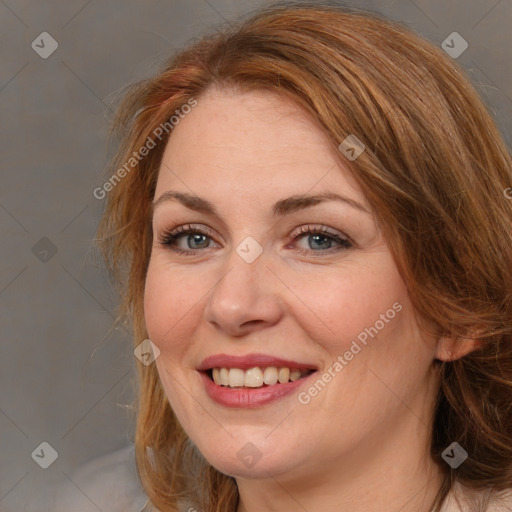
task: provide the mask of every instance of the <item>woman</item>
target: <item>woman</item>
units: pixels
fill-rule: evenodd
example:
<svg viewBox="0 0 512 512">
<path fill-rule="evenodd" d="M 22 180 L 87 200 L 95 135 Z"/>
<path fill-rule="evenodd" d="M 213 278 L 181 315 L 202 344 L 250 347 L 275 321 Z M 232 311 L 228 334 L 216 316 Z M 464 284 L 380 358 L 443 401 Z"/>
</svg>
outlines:
<svg viewBox="0 0 512 512">
<path fill-rule="evenodd" d="M 282 511 L 444 511 L 511 510 L 512 502 L 507 494 L 512 485 L 512 203 L 504 193 L 512 183 L 512 162 L 499 132 L 467 78 L 445 53 L 402 27 L 364 12 L 317 5 L 267 8 L 241 23 L 199 41 L 172 58 L 158 75 L 135 86 L 122 105 L 116 126 L 124 138 L 110 171 L 107 205 L 99 235 L 107 260 L 123 288 L 123 313 L 132 317 L 140 374 L 136 452 L 139 475 L 151 505 L 162 511 L 193 510 L 225 512 Z"/>
</svg>

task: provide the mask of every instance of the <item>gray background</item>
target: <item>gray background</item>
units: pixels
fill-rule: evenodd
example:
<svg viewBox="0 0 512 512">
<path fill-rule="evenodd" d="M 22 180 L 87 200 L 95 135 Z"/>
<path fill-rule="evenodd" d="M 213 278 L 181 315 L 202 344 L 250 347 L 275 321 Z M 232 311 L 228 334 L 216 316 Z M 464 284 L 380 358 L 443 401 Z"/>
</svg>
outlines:
<svg viewBox="0 0 512 512">
<path fill-rule="evenodd" d="M 84 0 L 43 2 L 0 0 L 0 104 L 1 111 L 0 262 L 0 323 L 1 327 L 0 388 L 0 511 L 50 510 L 47 500 L 58 481 L 66 478 L 81 464 L 131 443 L 135 423 L 127 405 L 133 400 L 135 362 L 129 334 L 122 329 L 112 330 L 116 300 L 94 246 L 94 235 L 104 202 L 93 198 L 92 191 L 99 183 L 111 149 L 106 149 L 106 133 L 113 94 L 128 83 L 154 72 L 158 63 L 172 51 L 211 27 L 269 2 L 224 0 L 110 1 Z M 376 10 L 403 22 L 438 45 L 455 30 L 469 42 L 469 49 L 458 58 L 493 112 L 509 145 L 511 141 L 512 87 L 512 0 L 435 0 L 353 1 L 352 5 Z M 48 59 L 42 59 L 30 45 L 43 31 L 49 32 L 60 46 Z M 41 469 L 30 455 L 45 440 L 60 454 L 48 469 Z"/>
</svg>

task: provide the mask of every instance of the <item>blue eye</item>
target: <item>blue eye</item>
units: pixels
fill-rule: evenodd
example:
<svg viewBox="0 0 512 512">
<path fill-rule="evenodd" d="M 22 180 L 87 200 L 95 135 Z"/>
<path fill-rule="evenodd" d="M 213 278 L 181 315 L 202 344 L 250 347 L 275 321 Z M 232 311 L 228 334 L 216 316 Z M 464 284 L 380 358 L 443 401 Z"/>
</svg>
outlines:
<svg viewBox="0 0 512 512">
<path fill-rule="evenodd" d="M 197 248 L 207 248 L 208 246 L 208 240 L 206 244 L 204 242 L 207 237 L 207 235 L 200 233 L 192 233 L 187 235 L 186 242 L 187 242 L 188 248 L 192 249 Z M 195 244 L 199 244 L 196 247 Z"/>
<path fill-rule="evenodd" d="M 185 225 L 164 233 L 159 243 L 163 246 L 169 248 L 175 252 L 181 254 L 190 254 L 198 251 L 196 250 L 208 248 L 211 237 L 209 232 L 189 225 Z M 180 239 L 184 240 L 186 245 L 185 249 L 179 246 Z"/>
<path fill-rule="evenodd" d="M 211 231 L 191 225 L 184 225 L 172 230 L 164 232 L 159 241 L 160 245 L 169 249 L 178 254 L 195 256 L 203 249 L 207 249 L 212 248 L 213 237 Z M 324 227 L 319 227 L 303 226 L 292 237 L 292 242 L 295 243 L 299 240 L 303 239 L 307 240 L 308 247 L 295 249 L 300 253 L 315 255 L 320 255 L 321 253 L 332 252 L 350 248 L 354 246 L 349 240 L 335 233 L 330 232 L 328 228 Z"/>
<path fill-rule="evenodd" d="M 304 239 L 307 240 L 308 249 L 299 249 L 299 252 L 304 253 L 311 253 L 315 254 L 336 251 L 344 249 L 350 249 L 353 245 L 349 240 L 335 233 L 331 233 L 328 228 L 324 227 L 319 228 L 310 226 L 302 226 L 294 237 L 294 242 L 300 239 Z"/>
</svg>

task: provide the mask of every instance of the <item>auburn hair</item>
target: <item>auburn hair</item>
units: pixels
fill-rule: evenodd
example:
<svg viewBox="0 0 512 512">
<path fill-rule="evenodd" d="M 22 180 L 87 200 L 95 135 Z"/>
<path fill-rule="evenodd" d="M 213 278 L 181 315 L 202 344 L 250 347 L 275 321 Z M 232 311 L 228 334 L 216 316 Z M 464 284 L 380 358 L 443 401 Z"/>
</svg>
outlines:
<svg viewBox="0 0 512 512">
<path fill-rule="evenodd" d="M 111 136 L 118 137 L 118 151 L 108 167 L 107 176 L 120 178 L 110 184 L 97 240 L 121 291 L 120 318 L 132 323 L 135 346 L 147 337 L 143 307 L 144 284 L 152 243 L 150 208 L 165 145 L 175 126 L 168 120 L 187 103 L 200 102 L 202 94 L 211 86 L 239 91 L 267 90 L 292 100 L 324 128 L 334 149 L 351 134 L 365 144 L 365 151 L 350 163 L 339 150 L 339 162 L 348 166 L 374 210 L 417 313 L 435 325 L 438 333 L 461 339 L 479 338 L 480 348 L 452 362 L 434 361 L 440 372 L 440 385 L 432 427 L 431 456 L 438 464 L 445 478 L 432 509 L 437 512 L 456 481 L 470 490 L 503 491 L 512 487 L 512 202 L 505 191 L 512 191 L 512 159 L 497 126 L 464 72 L 445 52 L 403 26 L 368 12 L 338 6 L 300 3 L 267 7 L 201 38 L 171 57 L 156 75 L 129 86 L 113 120 Z M 235 480 L 212 467 L 193 446 L 170 407 L 154 365 L 138 364 L 138 389 L 135 446 L 139 476 L 151 504 L 163 512 L 178 511 L 180 500 L 187 500 L 206 512 L 236 511 L 239 496 Z M 469 458 L 455 470 L 443 461 L 440 454 L 455 440 L 469 453 Z M 143 158 L 130 161 L 151 138 L 152 147 Z"/>
</svg>

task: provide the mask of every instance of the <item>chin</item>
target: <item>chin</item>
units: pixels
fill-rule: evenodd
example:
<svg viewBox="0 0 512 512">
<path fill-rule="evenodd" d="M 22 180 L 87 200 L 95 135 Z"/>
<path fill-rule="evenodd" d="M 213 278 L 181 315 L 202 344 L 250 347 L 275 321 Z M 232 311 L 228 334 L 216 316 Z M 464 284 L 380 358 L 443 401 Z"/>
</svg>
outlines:
<svg viewBox="0 0 512 512">
<path fill-rule="evenodd" d="M 269 476 L 276 476 L 290 472 L 299 465 L 298 454 L 297 450 L 290 445 L 284 445 L 285 440 L 276 438 L 272 440 L 268 438 L 268 429 L 264 434 L 260 431 L 252 435 L 252 429 L 244 429 L 244 433 L 235 434 L 229 440 L 205 441 L 206 447 L 198 446 L 201 452 L 208 462 L 219 471 L 234 478 L 269 478 Z M 216 446 L 222 449 L 211 449 Z M 303 452 L 301 459 L 305 456 Z"/>
<path fill-rule="evenodd" d="M 296 465 L 295 461 L 288 460 L 285 464 L 282 458 L 275 454 L 270 457 L 262 456 L 259 460 L 255 459 L 252 463 L 248 460 L 238 460 L 237 456 L 237 452 L 233 450 L 233 457 L 226 457 L 226 454 L 213 454 L 207 458 L 208 462 L 219 471 L 234 478 L 255 479 L 266 479 L 288 473 Z"/>
</svg>

